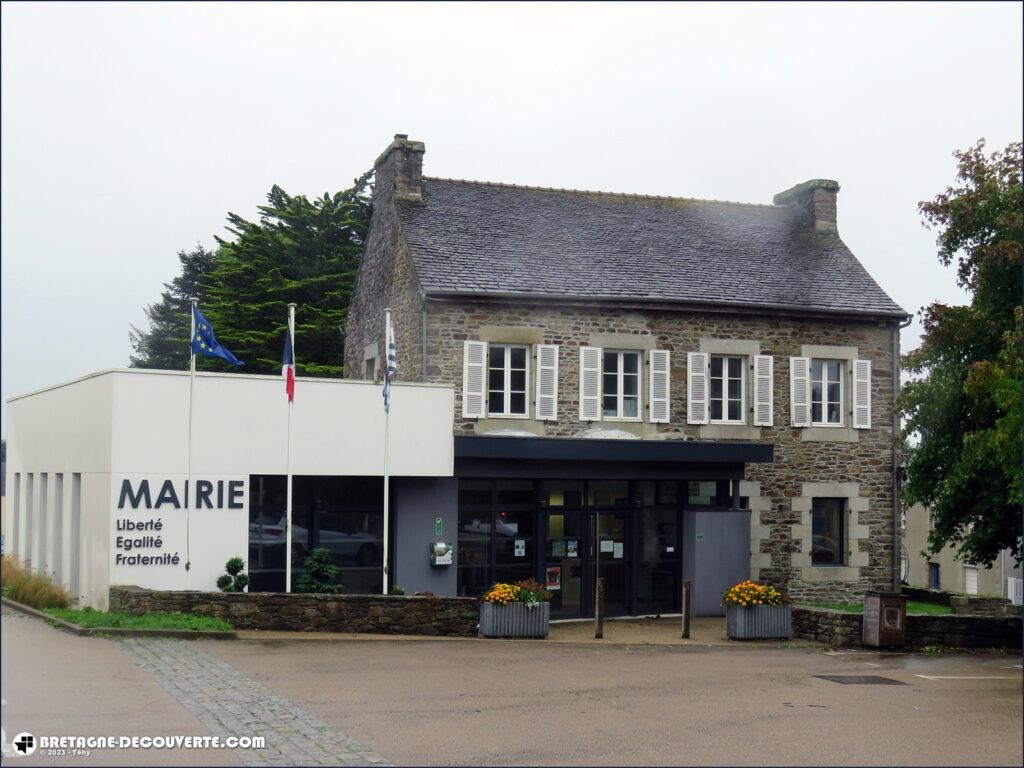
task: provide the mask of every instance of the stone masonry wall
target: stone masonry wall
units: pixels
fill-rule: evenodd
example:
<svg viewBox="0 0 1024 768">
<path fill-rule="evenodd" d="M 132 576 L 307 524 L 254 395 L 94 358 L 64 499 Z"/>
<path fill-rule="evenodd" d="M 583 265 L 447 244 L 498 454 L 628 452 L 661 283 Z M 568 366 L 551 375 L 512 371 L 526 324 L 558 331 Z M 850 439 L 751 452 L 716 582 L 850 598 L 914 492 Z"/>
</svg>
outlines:
<svg viewBox="0 0 1024 768">
<path fill-rule="evenodd" d="M 177 612 L 202 614 L 221 618 L 239 630 L 319 631 L 418 635 L 476 636 L 480 609 L 475 599 L 425 596 L 339 595 L 292 593 L 233 593 L 182 591 L 155 591 L 132 586 L 115 586 L 110 588 L 110 611 L 135 614 Z"/>
<path fill-rule="evenodd" d="M 384 362 L 384 308 L 391 307 L 397 348 L 401 351 L 399 361 L 401 381 L 419 381 L 421 376 L 422 344 L 421 300 L 413 263 L 401 235 L 392 195 L 396 182 L 394 163 L 390 158 L 377 166 L 374 183 L 372 220 L 367 242 L 346 319 L 344 364 L 345 378 L 364 379 L 364 351 L 367 345 L 374 345 L 378 348 L 377 380 L 381 379 Z"/>
<path fill-rule="evenodd" d="M 794 598 L 808 601 L 859 600 L 868 589 L 890 591 L 892 587 L 893 525 L 892 472 L 892 329 L 876 323 L 661 310 L 476 302 L 453 303 L 429 301 L 427 318 L 429 380 L 455 386 L 455 432 L 469 435 L 479 431 L 476 420 L 461 418 L 463 341 L 479 339 L 485 327 L 492 338 L 496 328 L 533 329 L 542 343 L 559 344 L 558 421 L 504 419 L 500 425 L 548 435 L 575 435 L 595 427 L 623 429 L 648 439 L 701 439 L 702 427 L 686 424 L 686 352 L 700 350 L 702 338 L 753 340 L 760 344 L 760 353 L 774 355 L 774 427 L 720 428 L 719 439 L 754 439 L 775 444 L 774 463 L 747 466 L 746 480 L 759 482 L 761 495 L 769 500 L 751 526 L 764 526 L 769 534 L 760 540 L 760 578 L 787 590 Z M 671 418 L 669 424 L 652 424 L 645 422 L 579 422 L 579 347 L 613 334 L 633 337 L 633 344 L 671 350 Z M 851 436 L 856 442 L 805 439 L 811 431 L 790 427 L 789 356 L 800 356 L 802 345 L 854 345 L 860 358 L 872 360 L 872 428 L 868 430 L 835 430 L 836 437 Z M 850 559 L 865 560 L 854 578 L 831 578 L 829 568 L 805 569 L 792 562 L 803 544 L 791 527 L 801 525 L 801 513 L 791 508 L 804 483 L 857 484 L 867 510 L 857 512 L 857 524 L 867 528 Z M 647 380 L 645 371 L 641 389 L 646 406 Z"/>
<path fill-rule="evenodd" d="M 905 640 L 907 649 L 920 649 L 930 645 L 954 648 L 999 648 L 1008 649 L 1021 648 L 1022 626 L 1020 617 L 934 615 L 907 615 L 906 620 Z M 798 607 L 793 610 L 793 636 L 818 641 L 834 647 L 858 646 L 862 643 L 862 614 Z"/>
</svg>

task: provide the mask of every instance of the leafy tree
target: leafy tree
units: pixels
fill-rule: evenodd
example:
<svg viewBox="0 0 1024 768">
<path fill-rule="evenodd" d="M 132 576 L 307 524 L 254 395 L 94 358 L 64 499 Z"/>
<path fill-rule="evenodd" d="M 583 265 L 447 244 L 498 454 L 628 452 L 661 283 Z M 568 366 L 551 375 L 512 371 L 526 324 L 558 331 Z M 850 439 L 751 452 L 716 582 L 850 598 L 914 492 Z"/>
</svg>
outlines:
<svg viewBox="0 0 1024 768">
<path fill-rule="evenodd" d="M 189 297 L 196 296 L 203 302 L 204 296 L 200 280 L 210 273 L 216 265 L 216 254 L 198 244 L 193 251 L 179 251 L 180 274 L 169 283 L 165 283 L 160 301 L 147 307 L 145 312 L 150 326 L 145 331 L 131 325 L 130 338 L 134 351 L 130 358 L 131 367 L 187 370 L 189 363 L 188 343 L 191 319 Z"/>
<path fill-rule="evenodd" d="M 928 552 L 935 553 L 947 545 L 957 547 L 963 561 L 989 565 L 1003 549 L 1010 548 L 1019 563 L 1021 559 L 1021 447 L 1021 333 L 1022 143 L 1011 143 L 1005 150 L 986 155 L 984 139 L 973 147 L 953 154 L 958 160 L 957 185 L 919 206 L 927 226 L 938 228 L 939 261 L 946 266 L 957 263 L 957 282 L 971 294 L 971 304 L 962 307 L 933 303 L 922 311 L 924 333 L 921 346 L 904 357 L 905 369 L 919 376 L 904 387 L 900 403 L 905 419 L 904 438 L 917 434 L 920 443 L 908 449 L 905 501 L 930 506 L 935 525 L 929 536 Z"/>
<path fill-rule="evenodd" d="M 296 360 L 303 373 L 314 376 L 342 376 L 344 339 L 341 333 L 370 222 L 369 172 L 356 180 L 351 188 L 309 200 L 304 195 L 292 196 L 276 185 L 268 193 L 268 204 L 259 207 L 260 219 L 253 223 L 232 212 L 228 216 L 228 230 L 235 236 L 233 241 L 217 238 L 220 248 L 215 269 L 200 279 L 205 296 L 203 310 L 217 332 L 218 340 L 245 362 L 245 373 L 275 373 L 279 371 L 289 301 L 296 303 Z M 204 360 L 204 367 L 225 369 L 228 365 L 217 360 Z"/>
</svg>

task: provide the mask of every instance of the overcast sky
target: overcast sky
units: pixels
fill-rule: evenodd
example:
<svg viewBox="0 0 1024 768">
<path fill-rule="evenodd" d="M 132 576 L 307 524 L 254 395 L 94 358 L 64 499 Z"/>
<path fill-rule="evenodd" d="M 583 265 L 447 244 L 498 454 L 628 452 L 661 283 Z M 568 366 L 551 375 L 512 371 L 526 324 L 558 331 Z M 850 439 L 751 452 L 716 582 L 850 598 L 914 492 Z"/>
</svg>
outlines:
<svg viewBox="0 0 1024 768">
<path fill-rule="evenodd" d="M 3 3 L 2 28 L 2 398 L 129 361 L 129 328 L 177 270 L 176 253 L 199 242 L 211 247 L 228 211 L 252 216 L 273 183 L 308 196 L 347 187 L 399 131 L 426 143 L 426 175 L 768 203 L 774 193 L 811 177 L 839 180 L 839 233 L 883 288 L 909 312 L 934 300 L 964 302 L 951 271 L 936 263 L 933 233 L 924 229 L 915 205 L 953 182 L 953 152 L 984 136 L 992 149 L 1022 137 L 1021 4 L 625 4 L 506 5 L 82 4 Z M 904 351 L 918 344 L 917 323 L 903 337 Z"/>
</svg>

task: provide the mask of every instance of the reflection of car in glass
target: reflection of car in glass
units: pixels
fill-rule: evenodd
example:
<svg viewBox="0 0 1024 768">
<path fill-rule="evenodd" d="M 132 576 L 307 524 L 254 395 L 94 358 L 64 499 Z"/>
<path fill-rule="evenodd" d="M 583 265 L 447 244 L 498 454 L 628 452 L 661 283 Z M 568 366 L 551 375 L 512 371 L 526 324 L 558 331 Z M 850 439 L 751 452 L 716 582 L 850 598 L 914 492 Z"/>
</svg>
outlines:
<svg viewBox="0 0 1024 768">
<path fill-rule="evenodd" d="M 491 523 L 475 519 L 470 523 L 466 524 L 461 527 L 461 531 L 467 533 L 476 533 L 489 534 L 491 530 Z M 518 523 L 509 523 L 499 519 L 495 526 L 495 531 L 498 536 L 515 537 L 518 533 Z"/>
<path fill-rule="evenodd" d="M 841 558 L 839 547 L 835 539 L 822 535 L 812 535 L 812 561 L 819 563 L 839 563 Z"/>
<path fill-rule="evenodd" d="M 320 528 L 319 546 L 327 549 L 339 560 L 357 563 L 362 566 L 369 566 L 381 561 L 381 548 L 379 537 L 369 532 L 359 530 L 350 532 Z M 249 525 L 249 538 L 250 546 L 284 546 L 286 539 L 286 515 L 261 516 Z M 308 537 L 308 529 L 293 523 L 292 538 L 292 563 L 300 567 L 306 552 Z"/>
</svg>

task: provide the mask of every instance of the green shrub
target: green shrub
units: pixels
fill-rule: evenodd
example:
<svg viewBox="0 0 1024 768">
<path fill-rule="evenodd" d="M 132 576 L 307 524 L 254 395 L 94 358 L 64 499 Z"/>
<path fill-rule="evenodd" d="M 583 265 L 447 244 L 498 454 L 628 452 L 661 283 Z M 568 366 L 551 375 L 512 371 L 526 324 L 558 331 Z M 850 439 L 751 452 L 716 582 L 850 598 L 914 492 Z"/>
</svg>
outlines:
<svg viewBox="0 0 1024 768">
<path fill-rule="evenodd" d="M 319 593 L 334 594 L 340 592 L 340 588 L 336 583 L 339 571 L 338 567 L 334 565 L 329 550 L 321 547 L 310 551 L 303 564 L 304 572 L 296 582 L 296 591 L 306 593 Z"/>
<path fill-rule="evenodd" d="M 404 588 L 398 585 L 393 585 L 389 590 L 388 595 L 405 596 L 406 592 Z"/>
<path fill-rule="evenodd" d="M 228 572 L 219 576 L 216 582 L 216 586 L 223 592 L 243 592 L 248 585 L 249 581 L 249 576 L 242 572 L 245 567 L 245 563 L 243 559 L 239 557 L 233 557 L 226 562 L 225 570 Z"/>
</svg>

